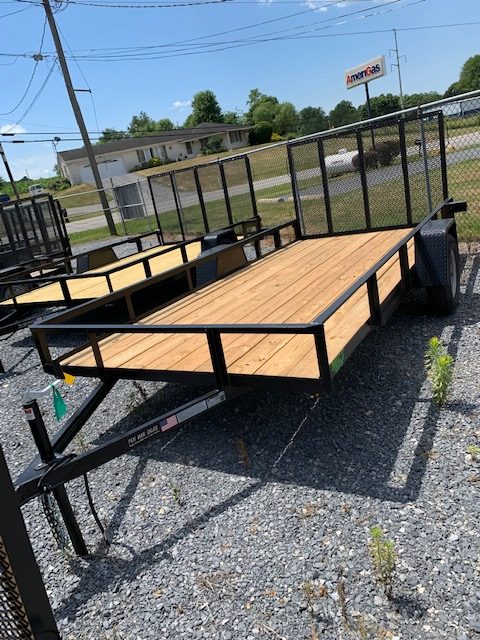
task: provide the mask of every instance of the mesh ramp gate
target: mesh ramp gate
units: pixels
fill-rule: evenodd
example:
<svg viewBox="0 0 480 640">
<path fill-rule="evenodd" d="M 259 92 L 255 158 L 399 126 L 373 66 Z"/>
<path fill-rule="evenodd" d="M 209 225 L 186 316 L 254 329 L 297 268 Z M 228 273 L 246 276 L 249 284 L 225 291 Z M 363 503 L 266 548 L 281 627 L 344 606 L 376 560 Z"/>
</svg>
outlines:
<svg viewBox="0 0 480 640">
<path fill-rule="evenodd" d="M 60 637 L 39 569 L 35 559 L 3 453 L 0 447 L 0 636 L 1 640 L 59 640 Z"/>
</svg>

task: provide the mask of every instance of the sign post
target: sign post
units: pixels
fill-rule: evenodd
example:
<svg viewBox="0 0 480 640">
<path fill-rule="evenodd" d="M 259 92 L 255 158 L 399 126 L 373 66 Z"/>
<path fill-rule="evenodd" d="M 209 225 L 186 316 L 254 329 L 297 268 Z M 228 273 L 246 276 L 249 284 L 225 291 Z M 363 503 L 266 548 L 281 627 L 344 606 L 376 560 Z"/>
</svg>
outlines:
<svg viewBox="0 0 480 640">
<path fill-rule="evenodd" d="M 345 78 L 346 88 L 351 89 L 364 83 L 365 86 L 367 113 L 369 120 L 371 117 L 371 109 L 368 83 L 372 80 L 382 77 L 386 75 L 386 66 L 384 56 L 379 56 L 362 64 L 350 69 L 345 72 Z M 375 149 L 375 143 L 373 129 L 371 129 L 372 145 L 373 149 Z"/>
</svg>

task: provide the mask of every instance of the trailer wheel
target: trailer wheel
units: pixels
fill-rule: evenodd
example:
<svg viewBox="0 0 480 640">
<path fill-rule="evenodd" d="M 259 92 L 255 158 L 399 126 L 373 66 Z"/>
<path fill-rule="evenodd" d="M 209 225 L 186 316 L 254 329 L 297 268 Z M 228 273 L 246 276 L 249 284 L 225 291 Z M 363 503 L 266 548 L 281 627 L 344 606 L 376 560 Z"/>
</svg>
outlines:
<svg viewBox="0 0 480 640">
<path fill-rule="evenodd" d="M 452 312 L 457 306 L 459 301 L 460 287 L 460 265 L 458 245 L 457 241 L 453 235 L 448 234 L 447 261 L 448 282 L 444 285 L 426 287 L 428 306 L 433 313 L 442 314 L 447 314 Z"/>
<path fill-rule="evenodd" d="M 28 285 L 12 285 L 11 289 L 7 286 L 0 287 L 0 300 L 5 300 L 10 298 L 11 293 L 9 292 L 13 289 L 14 296 L 18 296 L 31 290 L 33 288 Z"/>
</svg>

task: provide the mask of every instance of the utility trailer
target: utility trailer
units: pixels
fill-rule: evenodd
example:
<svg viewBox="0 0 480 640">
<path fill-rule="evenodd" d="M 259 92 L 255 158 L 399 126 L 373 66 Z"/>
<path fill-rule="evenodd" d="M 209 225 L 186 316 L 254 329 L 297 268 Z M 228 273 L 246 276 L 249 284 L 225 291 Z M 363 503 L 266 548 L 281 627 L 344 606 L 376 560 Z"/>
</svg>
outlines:
<svg viewBox="0 0 480 640">
<path fill-rule="evenodd" d="M 442 112 L 424 117 L 420 114 L 370 122 L 288 144 L 288 152 L 296 215 L 294 219 L 241 240 L 171 271 L 187 270 L 191 277 L 205 269 L 214 270 L 223 254 L 256 245 L 258 252 L 244 251 L 246 263 L 231 274 L 197 286 L 174 301 L 158 304 L 152 294 L 148 311 L 135 307 L 135 287 L 129 287 L 65 313 L 56 314 L 31 328 L 44 369 L 61 380 L 66 373 L 101 379 L 93 393 L 50 441 L 35 399 L 27 395 L 24 406 L 39 454 L 16 482 L 18 498 L 23 504 L 47 488 L 60 492 L 59 505 L 76 553 L 88 552 L 63 488 L 67 482 L 171 430 L 253 388 L 286 389 L 320 393 L 330 390 L 334 377 L 367 334 L 387 321 L 408 289 L 414 286 L 424 287 L 433 312 L 451 313 L 458 303 L 460 270 L 454 213 L 466 210 L 466 202 L 456 202 L 449 196 Z M 151 380 L 209 385 L 211 392 L 77 455 L 63 453 L 119 379 Z M 344 215 L 345 195 L 325 170 L 325 146 L 334 135 L 342 143 L 347 135 L 357 144 L 359 175 L 346 197 L 354 206 Z M 398 135 L 401 158 L 388 169 L 388 180 L 378 166 L 367 170 L 363 142 L 374 136 L 379 140 L 386 135 Z M 422 161 L 423 172 L 418 171 L 417 161 L 409 157 L 407 140 L 423 133 L 428 125 L 438 141 Z M 88 340 L 81 346 L 55 358 L 50 352 L 49 337 L 82 332 Z M 124 311 L 129 323 L 85 322 L 92 311 L 103 316 L 113 304 Z M 379 204 L 375 195 L 378 184 L 389 216 L 375 217 Z M 305 170 L 307 155 L 319 164 Z M 154 278 L 141 284 L 146 288 L 156 286 Z"/>
<path fill-rule="evenodd" d="M 194 283 L 182 277 L 170 278 L 168 274 L 175 266 L 185 264 L 192 260 L 207 248 L 219 243 L 230 243 L 243 236 L 259 230 L 261 226 L 261 219 L 257 216 L 227 226 L 220 230 L 177 243 L 166 243 L 160 230 L 130 238 L 60 260 L 43 268 L 36 266 L 30 268 L 27 278 L 17 279 L 12 276 L 3 284 L 10 297 L 0 302 L 0 311 L 5 312 L 0 324 L 0 333 L 5 333 L 33 323 L 31 319 L 23 320 L 24 316 L 33 310 L 56 307 L 71 307 L 106 295 L 155 276 L 165 276 L 157 279 L 156 296 L 160 295 L 161 288 L 165 300 L 191 289 Z M 119 259 L 115 250 L 129 244 L 134 244 L 134 253 Z"/>
<path fill-rule="evenodd" d="M 43 195 L 0 204 L 0 298 L 6 289 L 4 282 L 28 275 L 34 269 L 43 268 L 53 270 L 57 267 L 57 260 L 71 257 L 71 250 L 61 207 L 58 201 L 47 194 Z"/>
</svg>

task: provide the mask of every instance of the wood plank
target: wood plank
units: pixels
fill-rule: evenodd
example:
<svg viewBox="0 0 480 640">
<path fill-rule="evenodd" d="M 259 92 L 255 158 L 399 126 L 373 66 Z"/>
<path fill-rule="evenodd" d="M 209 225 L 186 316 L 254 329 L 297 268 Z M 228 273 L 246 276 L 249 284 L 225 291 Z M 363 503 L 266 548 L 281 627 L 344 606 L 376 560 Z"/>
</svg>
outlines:
<svg viewBox="0 0 480 640">
<path fill-rule="evenodd" d="M 189 311 L 193 303 L 188 303 L 192 296 L 185 298 L 181 314 L 168 313 L 169 307 L 164 311 L 154 314 L 156 323 L 171 324 L 173 320 L 190 324 L 203 323 L 236 323 L 240 322 L 259 323 L 267 317 L 264 306 L 269 304 L 269 292 L 277 296 L 279 291 L 282 298 L 286 296 L 286 283 L 292 283 L 291 293 L 297 288 L 300 279 L 310 272 L 310 278 L 315 278 L 314 268 L 318 263 L 325 264 L 331 259 L 333 265 L 338 259 L 339 250 L 345 248 L 346 241 L 342 238 L 329 243 L 324 252 L 319 255 L 318 246 L 328 243 L 315 241 L 304 241 L 313 245 L 313 260 L 302 261 L 297 254 L 293 267 L 290 261 L 286 264 L 287 254 L 281 255 L 282 259 L 270 264 L 270 269 L 264 273 L 260 272 L 254 282 L 256 286 L 251 286 L 252 282 L 248 277 L 250 269 L 246 269 L 242 280 L 244 287 L 234 287 L 235 303 L 229 295 L 232 291 L 231 280 L 222 296 L 216 295 L 221 283 L 216 283 L 207 289 L 204 298 L 205 304 L 199 308 L 200 313 L 193 314 Z M 166 336 L 150 335 L 139 342 L 132 341 L 128 348 L 133 349 L 137 363 L 140 350 L 157 361 L 157 351 L 160 342 L 167 340 Z M 121 361 L 116 358 L 114 366 L 119 366 L 131 356 L 132 352 L 124 349 L 125 345 L 123 341 L 115 346 L 122 351 Z M 195 358 L 202 357 L 206 367 L 210 367 L 210 359 L 206 351 L 198 351 L 196 342 L 192 352 Z M 354 247 L 363 246 L 368 240 L 375 241 L 375 236 L 355 239 Z M 233 340 L 232 336 L 224 336 L 224 345 Z M 152 323 L 151 316 L 142 321 L 145 325 Z M 173 341 L 172 350 L 176 353 L 178 341 Z M 146 361 L 141 364 L 148 369 L 151 365 Z M 312 255 L 312 251 L 308 254 L 302 252 L 302 257 Z M 172 368 L 176 364 L 171 361 L 168 368 Z M 256 340 L 260 340 L 266 336 L 259 335 Z M 188 369 L 196 368 L 190 362 Z M 259 291 L 254 296 L 252 291 Z M 261 304 L 262 298 L 266 301 Z"/>
<path fill-rule="evenodd" d="M 139 258 L 147 257 L 151 268 L 152 275 L 157 275 L 183 264 L 180 248 L 165 253 L 165 247 L 154 247 L 154 248 L 137 253 L 105 266 L 85 272 L 89 274 L 103 272 L 111 272 L 119 266 L 126 266 L 123 270 L 111 274 L 112 287 L 115 291 L 145 279 L 145 273 L 143 264 L 127 266 Z M 110 292 L 104 275 L 97 278 L 82 278 L 80 273 L 77 277 L 67 278 L 67 285 L 72 299 L 80 301 L 103 296 Z M 65 301 L 60 284 L 52 283 L 17 296 L 17 302 L 21 304 L 36 303 L 61 303 Z M 200 252 L 201 242 L 193 242 L 186 246 L 188 260 L 194 260 Z M 7 300 L 0 304 L 11 306 L 13 302 Z M 164 253 L 151 257 L 162 249 Z"/>
<path fill-rule="evenodd" d="M 308 322 L 324 308 L 408 231 L 398 229 L 394 232 L 379 232 L 372 234 L 373 242 L 364 243 L 363 255 L 359 249 L 350 247 L 351 253 L 335 253 L 330 246 L 329 257 L 314 259 L 315 251 L 304 251 L 304 262 L 309 268 L 302 268 L 302 253 L 290 261 L 288 254 L 295 245 L 283 250 L 286 255 L 279 261 L 270 261 L 268 277 L 263 277 L 260 268 L 267 258 L 228 278 L 203 289 L 197 299 L 192 295 L 145 319 L 143 323 L 154 322 L 166 324 L 170 321 L 192 323 L 188 313 L 192 307 L 194 318 L 209 317 L 202 322 L 218 323 L 223 322 Z M 318 365 L 312 336 L 230 334 L 222 336 L 227 364 L 231 373 L 308 377 L 319 377 Z M 205 335 L 162 334 L 142 336 L 141 347 L 138 334 L 124 334 L 110 337 L 101 342 L 105 366 L 187 371 L 212 371 Z M 326 324 L 327 339 L 330 362 L 369 317 L 368 297 L 365 290 L 356 293 Z M 378 273 L 380 298 L 384 299 L 400 280 L 398 257 L 394 257 Z M 91 350 L 86 350 L 64 361 L 81 366 L 93 365 Z M 263 297 L 250 295 L 252 280 L 257 288 L 263 279 Z M 281 266 L 280 272 L 285 280 L 284 287 L 277 286 L 275 265 Z M 413 242 L 409 242 L 409 259 L 414 260 Z M 226 320 L 222 320 L 228 306 L 234 306 Z M 248 278 L 244 272 L 252 270 L 252 279 Z M 295 264 L 298 269 L 294 278 Z"/>
</svg>

